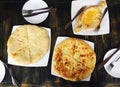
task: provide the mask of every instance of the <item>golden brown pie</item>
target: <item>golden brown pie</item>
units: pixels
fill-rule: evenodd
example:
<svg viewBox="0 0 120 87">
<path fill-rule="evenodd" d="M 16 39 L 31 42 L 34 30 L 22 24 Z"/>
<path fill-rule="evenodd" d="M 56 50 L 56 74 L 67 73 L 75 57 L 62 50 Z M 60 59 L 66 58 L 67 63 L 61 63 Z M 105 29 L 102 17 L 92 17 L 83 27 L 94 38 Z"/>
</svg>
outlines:
<svg viewBox="0 0 120 87">
<path fill-rule="evenodd" d="M 61 77 L 68 80 L 75 81 L 79 81 L 88 77 L 93 71 L 95 66 L 96 60 L 96 56 L 94 50 L 84 41 L 80 39 L 74 38 L 69 38 L 65 39 L 65 40 L 61 42 L 57 45 L 56 46 L 53 53 L 53 61 L 52 66 L 53 72 L 54 72 L 60 76 Z"/>
<path fill-rule="evenodd" d="M 82 12 L 81 13 L 78 17 L 77 20 L 77 26 L 74 30 L 75 32 L 79 32 L 81 30 L 86 30 L 95 29 L 99 26 L 102 16 L 102 11 L 106 5 L 106 2 L 105 1 L 101 1 L 98 5 L 86 7 L 86 9 Z"/>
<path fill-rule="evenodd" d="M 22 64 L 31 64 L 36 62 L 40 60 L 47 52 L 49 48 L 50 42 L 50 38 L 47 30 L 44 29 L 44 28 L 33 25 L 23 25 L 25 26 L 21 26 L 16 29 L 11 35 L 8 40 L 7 45 L 7 51 L 9 56 L 14 59 L 17 63 Z"/>
</svg>

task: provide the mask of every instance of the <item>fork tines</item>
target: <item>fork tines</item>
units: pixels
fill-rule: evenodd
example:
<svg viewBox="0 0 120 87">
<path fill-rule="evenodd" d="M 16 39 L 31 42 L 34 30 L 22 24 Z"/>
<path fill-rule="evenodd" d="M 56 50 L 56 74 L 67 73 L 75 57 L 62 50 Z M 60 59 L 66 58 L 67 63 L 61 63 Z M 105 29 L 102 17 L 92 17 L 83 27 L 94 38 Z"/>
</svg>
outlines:
<svg viewBox="0 0 120 87">
<path fill-rule="evenodd" d="M 42 8 L 34 9 L 25 10 L 27 9 L 23 10 L 22 9 L 22 13 L 27 13 L 40 10 L 47 10 L 53 8 L 51 7 L 46 7 Z"/>
</svg>

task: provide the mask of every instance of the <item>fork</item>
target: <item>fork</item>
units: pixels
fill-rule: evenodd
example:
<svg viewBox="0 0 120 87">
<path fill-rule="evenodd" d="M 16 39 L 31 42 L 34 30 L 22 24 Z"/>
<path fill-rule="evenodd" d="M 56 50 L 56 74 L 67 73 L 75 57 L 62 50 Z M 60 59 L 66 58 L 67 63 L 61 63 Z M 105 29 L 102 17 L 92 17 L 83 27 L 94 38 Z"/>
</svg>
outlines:
<svg viewBox="0 0 120 87">
<path fill-rule="evenodd" d="M 36 16 L 36 15 L 48 12 L 54 12 L 58 9 L 54 8 L 49 8 L 49 9 L 39 12 L 32 13 L 23 15 L 25 17 L 29 17 Z"/>
<path fill-rule="evenodd" d="M 12 84 L 16 87 L 20 87 L 19 83 L 18 83 L 13 74 L 11 67 L 9 67 L 7 63 L 3 62 L 3 63 L 8 71 L 10 75 L 12 80 Z"/>
<path fill-rule="evenodd" d="M 114 55 L 120 50 L 120 46 L 118 46 L 118 47 L 112 54 L 99 64 L 98 68 L 99 70 L 102 69 L 102 68 L 112 57 Z"/>
<path fill-rule="evenodd" d="M 112 69 L 114 67 L 114 63 L 118 61 L 120 59 L 120 55 L 116 58 L 109 64 Z"/>
<path fill-rule="evenodd" d="M 33 9 L 29 10 L 22 10 L 22 13 L 30 14 L 34 12 L 34 11 L 43 10 L 47 10 L 51 8 L 52 7 L 44 7 L 46 8 L 35 9 L 31 10 Z"/>
</svg>

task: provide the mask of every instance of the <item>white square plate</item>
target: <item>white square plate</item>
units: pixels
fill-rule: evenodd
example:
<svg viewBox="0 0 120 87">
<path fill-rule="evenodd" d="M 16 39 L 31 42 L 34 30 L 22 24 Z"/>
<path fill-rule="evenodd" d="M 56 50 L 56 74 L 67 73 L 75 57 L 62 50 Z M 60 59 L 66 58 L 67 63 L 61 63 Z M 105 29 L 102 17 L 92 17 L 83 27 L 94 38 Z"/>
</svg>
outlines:
<svg viewBox="0 0 120 87">
<path fill-rule="evenodd" d="M 49 56 L 50 52 L 51 40 L 51 33 L 50 28 L 43 27 L 45 28 L 43 29 L 46 29 L 48 31 L 50 39 L 50 44 L 48 52 L 47 52 L 41 60 L 35 63 L 27 65 L 25 65 L 17 63 L 8 55 L 8 64 L 20 66 L 33 67 L 41 67 L 49 65 L 48 64 Z M 13 26 L 12 31 L 13 32 L 20 26 L 22 25 L 16 25 L 18 26 Z"/>
<path fill-rule="evenodd" d="M 109 16 L 108 11 L 107 11 L 104 17 L 101 22 L 100 27 L 101 28 L 97 31 L 91 30 L 81 30 L 81 31 L 76 33 L 75 31 L 74 33 L 74 30 L 73 31 L 74 34 L 79 35 L 96 35 L 109 34 L 110 33 L 109 22 Z M 72 1 L 71 12 L 71 18 L 73 18 L 75 16 L 79 9 L 83 7 L 83 6 L 87 6 L 96 5 L 101 1 L 103 0 L 75 0 L 77 1 Z M 76 22 L 76 18 L 72 23 L 72 29 L 73 29 L 75 29 L 77 23 Z"/>
<path fill-rule="evenodd" d="M 55 46 L 61 42 L 62 41 L 70 37 L 63 37 L 59 36 L 59 38 L 58 36 L 55 44 Z M 52 66 L 53 68 L 53 64 L 52 63 L 51 69 L 51 73 L 52 75 L 60 77 L 59 75 L 54 72 Z M 94 49 L 94 43 L 89 41 L 83 40 L 87 43 Z M 90 81 L 91 75 L 87 78 L 80 81 Z M 53 63 L 53 59 L 52 57 L 52 61 Z M 54 48 L 55 48 L 55 47 L 54 46 Z"/>
</svg>

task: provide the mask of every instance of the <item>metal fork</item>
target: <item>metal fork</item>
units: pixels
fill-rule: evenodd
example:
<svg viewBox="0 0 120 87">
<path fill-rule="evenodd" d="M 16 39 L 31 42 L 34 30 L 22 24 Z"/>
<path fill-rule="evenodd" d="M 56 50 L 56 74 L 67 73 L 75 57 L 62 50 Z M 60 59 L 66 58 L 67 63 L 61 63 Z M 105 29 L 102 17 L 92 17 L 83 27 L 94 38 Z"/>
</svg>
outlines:
<svg viewBox="0 0 120 87">
<path fill-rule="evenodd" d="M 118 61 L 120 59 L 120 55 L 114 59 L 108 66 L 109 71 L 111 71 L 114 66 L 114 63 Z"/>
<path fill-rule="evenodd" d="M 114 67 L 114 63 L 118 61 L 120 58 L 120 54 L 119 57 L 115 58 L 114 61 L 112 61 L 109 65 L 112 67 Z"/>
<path fill-rule="evenodd" d="M 12 80 L 12 84 L 16 87 L 20 87 L 19 84 L 15 78 L 12 71 L 11 67 L 9 67 L 7 63 L 3 62 L 10 75 Z"/>
<path fill-rule="evenodd" d="M 33 13 L 34 11 L 43 10 L 47 10 L 51 8 L 52 7 L 44 7 L 46 8 L 35 9 L 31 10 L 33 9 L 27 10 L 22 10 L 22 13 L 29 14 Z"/>
<path fill-rule="evenodd" d="M 30 13 L 32 14 L 26 14 L 22 16 L 27 17 L 35 16 L 39 14 L 50 12 L 56 12 L 57 9 L 55 8 L 49 8 L 51 9 L 44 10 L 40 12 Z"/>
</svg>

